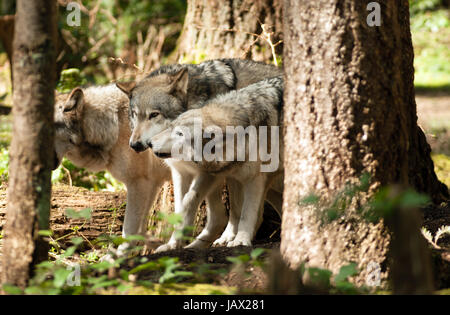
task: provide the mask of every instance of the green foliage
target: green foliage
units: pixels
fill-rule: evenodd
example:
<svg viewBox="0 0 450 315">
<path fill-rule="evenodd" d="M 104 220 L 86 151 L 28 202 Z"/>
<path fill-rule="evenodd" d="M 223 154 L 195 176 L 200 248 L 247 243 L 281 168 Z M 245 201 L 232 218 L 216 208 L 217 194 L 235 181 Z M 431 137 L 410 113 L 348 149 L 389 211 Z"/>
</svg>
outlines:
<svg viewBox="0 0 450 315">
<path fill-rule="evenodd" d="M 411 28 L 415 57 L 414 61 L 415 73 L 415 86 L 422 89 L 431 88 L 450 89 L 450 25 L 449 10 L 443 6 L 443 0 L 410 0 L 411 22 Z"/>
<path fill-rule="evenodd" d="M 83 209 L 79 211 L 72 209 L 69 208 L 65 210 L 65 215 L 70 218 L 73 219 L 82 219 L 89 220 L 91 217 L 92 213 L 92 209 L 88 208 Z"/>
<path fill-rule="evenodd" d="M 369 222 L 377 222 L 382 218 L 388 218 L 397 208 L 412 208 L 423 207 L 429 204 L 430 198 L 426 195 L 417 192 L 412 189 L 407 189 L 399 190 L 399 188 L 394 186 L 381 187 L 366 203 L 356 207 L 356 212 Z M 324 200 L 315 194 L 311 194 L 303 198 L 299 202 L 299 206 L 310 206 L 314 207 L 323 224 L 329 223 L 343 217 L 347 212 L 350 207 L 355 206 L 354 202 L 360 198 L 361 194 L 367 194 L 370 186 L 370 178 L 369 174 L 363 174 L 360 178 L 359 184 L 348 184 L 330 200 Z"/>
<path fill-rule="evenodd" d="M 444 154 L 433 154 L 432 157 L 434 163 L 435 169 L 436 174 L 440 181 L 441 181 L 449 187 L 450 187 L 450 157 Z"/>
<path fill-rule="evenodd" d="M 267 250 L 262 248 L 256 248 L 251 251 L 250 254 L 244 254 L 234 257 L 227 257 L 226 259 L 233 264 L 233 269 L 239 270 L 245 275 L 249 276 L 250 274 L 244 271 L 249 266 L 255 267 L 259 267 L 263 268 L 267 266 L 264 260 L 264 253 L 267 253 Z"/>
<path fill-rule="evenodd" d="M 116 78 L 112 74 L 117 66 L 110 63 L 109 58 L 137 55 L 137 48 L 139 44 L 138 33 L 145 39 L 149 30 L 149 26 L 153 26 L 159 29 L 163 29 L 166 36 L 162 50 L 163 55 L 168 55 L 175 47 L 177 38 L 183 22 L 187 3 L 183 0 L 155 0 L 151 1 L 131 0 L 114 0 L 92 1 L 83 0 L 83 6 L 90 11 L 91 17 L 85 10 L 81 10 L 81 17 L 80 26 L 68 26 L 67 17 L 70 12 L 60 5 L 58 27 L 61 31 L 64 39 L 69 45 L 67 53 L 63 55 L 62 63 L 67 64 L 71 67 L 83 68 L 83 70 L 91 82 L 104 83 Z M 130 62 L 126 57 L 124 62 Z"/>
<path fill-rule="evenodd" d="M 175 230 L 175 238 L 181 240 L 189 242 L 193 241 L 192 234 L 194 230 L 194 226 L 187 226 L 180 230 L 176 227 L 183 222 L 183 217 L 179 214 L 174 213 L 170 213 L 158 212 L 157 215 L 156 220 L 163 221 L 169 225 L 165 230 L 161 233 L 163 238 L 168 238 Z"/>
<path fill-rule="evenodd" d="M 301 271 L 301 279 L 305 273 L 308 275 L 309 280 L 307 286 L 313 289 L 319 289 L 321 293 L 338 294 L 363 294 L 368 292 L 368 289 L 364 287 L 356 287 L 349 279 L 354 276 L 358 275 L 359 272 L 356 263 L 352 263 L 342 266 L 337 274 L 333 276 L 333 274 L 330 270 L 312 267 L 308 268 L 303 267 Z"/>
<path fill-rule="evenodd" d="M 1 186 L 2 182 L 6 182 L 8 179 L 9 158 L 9 150 L 6 148 L 1 148 L 0 146 L 0 184 Z"/>
<path fill-rule="evenodd" d="M 423 13 L 423 12 L 435 10 L 440 7 L 442 6 L 443 2 L 442 0 L 409 0 L 410 8 L 411 15 L 413 16 L 419 13 Z"/>
<path fill-rule="evenodd" d="M 361 175 L 358 184 L 353 184 L 347 183 L 343 189 L 335 194 L 330 200 L 325 200 L 314 193 L 312 193 L 303 198 L 299 202 L 299 206 L 313 206 L 316 210 L 317 215 L 319 216 L 323 224 L 331 222 L 343 216 L 354 200 L 362 194 L 367 193 L 370 185 L 370 176 L 367 172 Z"/>
<path fill-rule="evenodd" d="M 61 164 L 57 169 L 52 172 L 52 184 L 62 183 L 67 184 L 71 182 L 73 186 L 83 187 L 92 191 L 115 191 L 124 190 L 125 186 L 114 178 L 109 172 L 103 171 L 96 173 L 89 172 L 82 168 L 75 166 L 71 161 L 64 157 Z"/>
<path fill-rule="evenodd" d="M 371 201 L 359 210 L 363 217 L 370 222 L 377 222 L 382 218 L 386 218 L 392 215 L 395 209 L 402 208 L 407 208 L 405 209 L 423 207 L 429 204 L 430 198 L 426 195 L 417 192 L 411 189 L 408 189 L 398 192 L 396 187 L 388 186 L 380 189 L 371 200 Z"/>
<path fill-rule="evenodd" d="M 82 75 L 79 69 L 75 68 L 72 68 L 61 71 L 60 79 L 58 83 L 56 88 L 58 92 L 63 93 L 68 93 L 73 89 L 76 87 L 84 85 L 87 83 L 87 79 Z"/>
</svg>

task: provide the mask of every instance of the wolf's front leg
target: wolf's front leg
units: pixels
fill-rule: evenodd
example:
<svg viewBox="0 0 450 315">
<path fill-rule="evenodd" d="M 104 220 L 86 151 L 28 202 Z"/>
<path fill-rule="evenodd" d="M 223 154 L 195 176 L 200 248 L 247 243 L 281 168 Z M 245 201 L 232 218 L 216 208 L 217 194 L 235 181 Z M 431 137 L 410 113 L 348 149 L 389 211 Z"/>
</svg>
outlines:
<svg viewBox="0 0 450 315">
<path fill-rule="evenodd" d="M 189 174 L 184 173 L 180 173 L 176 168 L 171 167 L 171 171 L 173 184 L 174 196 L 174 210 L 175 214 L 179 214 L 184 218 L 183 197 L 186 195 L 193 180 L 193 177 Z M 155 253 L 161 252 L 178 248 L 182 246 L 182 241 L 177 236 L 178 232 L 182 227 L 176 227 L 169 240 L 167 243 L 160 246 L 155 250 Z"/>
<path fill-rule="evenodd" d="M 216 187 L 206 196 L 207 208 L 207 220 L 205 228 L 202 231 L 196 238 L 195 241 L 185 247 L 188 248 L 204 248 L 209 247 L 212 243 L 220 234 L 223 230 L 227 222 L 227 218 L 225 206 L 222 201 L 223 186 L 219 180 Z"/>
<path fill-rule="evenodd" d="M 233 241 L 229 242 L 227 246 L 231 247 L 243 245 L 246 246 L 251 246 L 253 237 L 255 235 L 262 206 L 266 189 L 266 177 L 263 175 L 259 175 L 244 185 L 244 200 L 237 233 Z"/>
<path fill-rule="evenodd" d="M 148 213 L 150 208 L 154 202 L 161 186 L 163 185 L 163 181 L 152 181 L 144 179 L 138 179 L 126 185 L 127 189 L 127 203 L 122 233 L 122 236 L 125 238 L 131 235 L 145 235 L 148 221 Z M 122 243 L 117 250 L 117 255 L 121 256 L 125 254 L 127 249 L 130 247 L 130 243 Z"/>
</svg>

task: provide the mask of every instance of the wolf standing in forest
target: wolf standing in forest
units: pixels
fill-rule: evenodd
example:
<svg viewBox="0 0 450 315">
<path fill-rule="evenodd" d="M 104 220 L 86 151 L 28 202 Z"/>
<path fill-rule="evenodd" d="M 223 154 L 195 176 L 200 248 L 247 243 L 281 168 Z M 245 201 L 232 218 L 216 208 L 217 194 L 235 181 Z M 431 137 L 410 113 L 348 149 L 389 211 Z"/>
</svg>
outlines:
<svg viewBox="0 0 450 315">
<path fill-rule="evenodd" d="M 54 120 L 55 120 L 55 142 L 56 168 L 65 156 L 78 166 L 94 172 L 107 170 L 117 179 L 123 182 L 127 188 L 127 204 L 122 233 L 124 237 L 139 234 L 144 235 L 147 229 L 147 221 L 148 212 L 155 200 L 160 189 L 164 182 L 170 180 L 170 169 L 149 150 L 143 154 L 138 154 L 129 147 L 130 132 L 128 114 L 129 99 L 113 84 L 102 86 L 94 86 L 86 88 L 76 88 L 68 94 L 60 94 L 56 96 Z"/>
<path fill-rule="evenodd" d="M 230 218 L 228 225 L 223 234 L 215 243 L 229 246 L 250 245 L 257 228 L 266 194 L 274 179 L 282 175 L 282 143 L 279 129 L 281 121 L 283 96 L 283 81 L 281 77 L 266 79 L 242 89 L 218 96 L 197 109 L 192 109 L 180 115 L 168 128 L 151 139 L 150 145 L 156 155 L 167 160 L 167 165 L 184 175 L 179 178 L 174 178 L 174 186 L 184 187 L 182 203 L 182 214 L 185 219 L 184 225 L 192 224 L 194 218 L 192 215 L 206 195 L 226 181 L 237 185 L 233 197 L 238 199 L 237 208 Z M 222 212 L 211 208 L 214 222 L 199 235 L 198 239 L 210 238 L 218 232 L 226 219 Z M 175 243 L 177 239 L 171 239 L 168 243 Z M 208 218 L 208 223 L 213 219 Z"/>
<path fill-rule="evenodd" d="M 217 95 L 226 93 L 233 90 L 242 88 L 265 78 L 282 75 L 282 70 L 274 66 L 249 60 L 235 59 L 219 59 L 206 61 L 197 65 L 185 65 L 177 64 L 164 66 L 155 71 L 139 82 L 118 83 L 117 85 L 130 99 L 130 116 L 132 131 L 132 135 L 130 139 L 130 146 L 139 153 L 149 148 L 148 143 L 152 137 L 168 127 L 170 122 L 189 109 L 199 106 L 209 99 Z M 218 208 L 223 207 L 221 200 L 222 189 L 218 188 L 213 190 L 206 196 L 207 204 L 207 217 L 212 218 L 210 208 Z M 283 185 L 278 185 L 276 192 L 272 190 L 267 194 L 271 204 L 280 211 L 282 200 L 281 193 Z M 175 206 L 175 212 L 180 213 L 182 204 L 183 192 L 187 189 L 174 184 Z M 189 246 L 194 247 L 202 247 L 209 246 L 215 237 L 208 238 L 198 238 Z M 170 242 L 157 249 L 161 251 L 171 249 L 180 246 L 179 242 Z M 235 185 L 227 182 L 230 194 L 230 208 L 234 206 L 233 198 Z M 172 169 L 172 179 L 178 183 L 182 174 Z M 209 224 L 215 220 L 208 220 L 206 230 L 208 231 Z"/>
</svg>

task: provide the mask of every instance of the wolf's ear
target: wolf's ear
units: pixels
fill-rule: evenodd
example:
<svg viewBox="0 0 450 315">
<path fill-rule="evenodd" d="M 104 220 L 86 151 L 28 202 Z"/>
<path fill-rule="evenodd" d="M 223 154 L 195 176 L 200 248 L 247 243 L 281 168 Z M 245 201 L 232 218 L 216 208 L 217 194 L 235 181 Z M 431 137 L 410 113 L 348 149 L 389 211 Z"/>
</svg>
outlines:
<svg viewBox="0 0 450 315">
<path fill-rule="evenodd" d="M 186 95 L 187 93 L 189 78 L 188 71 L 187 67 L 182 69 L 176 73 L 172 75 L 171 76 L 171 81 L 170 92 L 173 93 L 181 93 L 182 95 Z"/>
<path fill-rule="evenodd" d="M 83 102 L 84 94 L 81 88 L 77 87 L 77 88 L 73 89 L 70 94 L 65 104 L 63 109 L 64 113 L 80 114 L 83 109 Z"/>
<path fill-rule="evenodd" d="M 127 94 L 127 96 L 131 98 L 131 94 L 132 90 L 136 87 L 136 83 L 135 81 L 131 81 L 129 82 L 116 82 L 116 86 L 122 91 L 126 94 Z"/>
</svg>

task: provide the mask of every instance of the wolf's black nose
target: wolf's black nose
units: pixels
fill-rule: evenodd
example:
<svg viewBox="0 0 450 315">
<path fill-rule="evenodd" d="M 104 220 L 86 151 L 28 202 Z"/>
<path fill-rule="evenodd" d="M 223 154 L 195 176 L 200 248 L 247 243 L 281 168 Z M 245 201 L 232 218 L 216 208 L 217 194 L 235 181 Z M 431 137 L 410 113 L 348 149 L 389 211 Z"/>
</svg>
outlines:
<svg viewBox="0 0 450 315">
<path fill-rule="evenodd" d="M 135 150 L 137 152 L 141 152 L 145 150 L 144 145 L 143 146 L 142 142 L 138 141 L 136 142 L 130 143 L 131 148 Z"/>
</svg>

